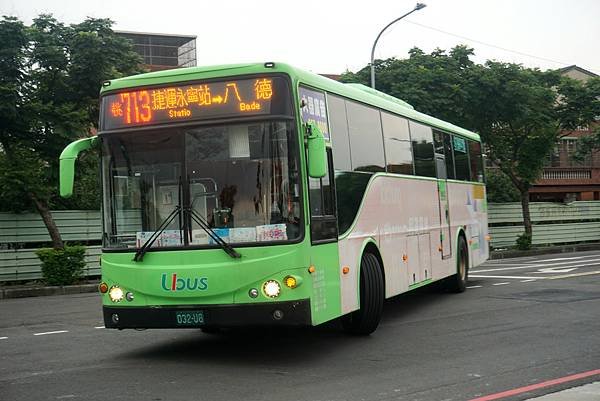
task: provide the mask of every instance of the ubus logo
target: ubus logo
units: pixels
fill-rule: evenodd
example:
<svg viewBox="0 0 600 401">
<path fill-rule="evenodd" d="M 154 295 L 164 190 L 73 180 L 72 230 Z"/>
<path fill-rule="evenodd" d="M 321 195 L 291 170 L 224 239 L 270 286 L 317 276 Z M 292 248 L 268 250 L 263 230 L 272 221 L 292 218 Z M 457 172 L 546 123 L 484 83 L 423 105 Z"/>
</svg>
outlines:
<svg viewBox="0 0 600 401">
<path fill-rule="evenodd" d="M 177 273 L 173 273 L 169 278 L 169 274 L 162 274 L 162 281 L 161 279 L 162 288 L 166 291 L 173 291 L 194 290 L 205 291 L 208 287 L 208 277 L 192 278 L 181 278 L 177 277 Z"/>
</svg>

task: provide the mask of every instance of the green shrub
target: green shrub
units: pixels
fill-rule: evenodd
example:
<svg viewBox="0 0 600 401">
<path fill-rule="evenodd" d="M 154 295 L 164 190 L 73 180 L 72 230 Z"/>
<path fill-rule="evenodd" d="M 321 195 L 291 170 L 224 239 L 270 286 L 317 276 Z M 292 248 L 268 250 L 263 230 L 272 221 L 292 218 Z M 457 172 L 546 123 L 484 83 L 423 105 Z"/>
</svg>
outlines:
<svg viewBox="0 0 600 401">
<path fill-rule="evenodd" d="M 532 241 L 532 237 L 531 235 L 524 232 L 524 233 L 517 237 L 516 243 L 517 249 L 522 250 L 527 250 L 531 249 Z"/>
<path fill-rule="evenodd" d="M 38 249 L 36 253 L 42 263 L 42 274 L 47 284 L 52 285 L 68 285 L 73 284 L 82 277 L 85 262 L 84 258 L 85 254 L 85 247 L 81 246 L 65 246 L 64 250 L 49 248 Z"/>
<path fill-rule="evenodd" d="M 519 192 L 515 187 L 508 176 L 507 176 L 499 170 L 495 169 L 488 169 L 486 172 L 486 187 L 487 201 L 491 203 L 520 202 L 520 196 Z"/>
</svg>

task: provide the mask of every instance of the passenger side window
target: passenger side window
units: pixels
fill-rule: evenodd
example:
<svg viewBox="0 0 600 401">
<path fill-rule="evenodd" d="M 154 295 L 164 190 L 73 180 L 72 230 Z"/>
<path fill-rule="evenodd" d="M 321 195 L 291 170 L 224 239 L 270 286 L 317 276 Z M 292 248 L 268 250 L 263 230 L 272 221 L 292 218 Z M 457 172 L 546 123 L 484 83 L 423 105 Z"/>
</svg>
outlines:
<svg viewBox="0 0 600 401">
<path fill-rule="evenodd" d="M 351 154 L 345 100 L 339 97 L 327 94 L 327 102 L 329 109 L 329 121 L 331 128 L 331 137 L 333 149 L 333 159 L 336 170 L 351 171 Z"/>
<path fill-rule="evenodd" d="M 384 138 L 385 156 L 387 167 L 387 171 L 391 173 L 407 174 L 412 175 L 414 174 L 412 150 L 410 139 L 409 127 L 408 120 L 404 118 L 387 113 L 381 112 L 381 118 Z"/>
<path fill-rule="evenodd" d="M 431 177 L 436 177 L 436 172 L 434 155 L 433 136 L 431 128 L 421 124 L 410 121 L 409 125 L 414 159 L 415 174 L 417 175 Z"/>
<path fill-rule="evenodd" d="M 348 122 L 351 152 L 351 162 L 353 171 L 378 172 L 385 171 L 385 164 L 380 114 L 378 110 L 352 101 L 346 101 L 346 107 Z"/>
<path fill-rule="evenodd" d="M 453 136 L 453 152 L 455 164 L 456 180 L 470 181 L 470 176 L 469 161 L 467 145 L 466 140 L 462 138 L 457 136 Z"/>
<path fill-rule="evenodd" d="M 470 164 L 471 168 L 471 181 L 479 182 L 484 183 L 483 159 L 482 161 L 481 145 L 479 142 L 473 141 L 468 141 L 469 143 Z"/>
<path fill-rule="evenodd" d="M 450 179 L 455 179 L 455 174 L 454 161 L 452 143 L 452 136 L 447 133 L 443 133 L 444 149 L 445 160 L 446 164 L 447 178 Z"/>
</svg>

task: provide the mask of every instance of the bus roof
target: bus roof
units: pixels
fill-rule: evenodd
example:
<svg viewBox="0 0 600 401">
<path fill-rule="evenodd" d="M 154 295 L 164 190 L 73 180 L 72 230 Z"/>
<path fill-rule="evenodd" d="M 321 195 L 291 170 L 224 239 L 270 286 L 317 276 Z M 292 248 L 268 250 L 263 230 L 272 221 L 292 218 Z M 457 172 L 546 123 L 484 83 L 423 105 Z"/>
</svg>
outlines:
<svg viewBox="0 0 600 401">
<path fill-rule="evenodd" d="M 317 88 L 395 113 L 436 128 L 460 135 L 480 142 L 480 135 L 447 122 L 420 112 L 406 102 L 384 93 L 360 84 L 345 84 L 314 73 L 305 71 L 284 63 L 273 62 L 275 63 L 253 63 L 195 67 L 166 70 L 136 75 L 112 80 L 105 82 L 101 90 L 101 94 L 110 91 L 142 86 L 175 83 L 191 80 L 198 80 L 241 75 L 280 72 L 291 76 L 293 81 Z"/>
</svg>

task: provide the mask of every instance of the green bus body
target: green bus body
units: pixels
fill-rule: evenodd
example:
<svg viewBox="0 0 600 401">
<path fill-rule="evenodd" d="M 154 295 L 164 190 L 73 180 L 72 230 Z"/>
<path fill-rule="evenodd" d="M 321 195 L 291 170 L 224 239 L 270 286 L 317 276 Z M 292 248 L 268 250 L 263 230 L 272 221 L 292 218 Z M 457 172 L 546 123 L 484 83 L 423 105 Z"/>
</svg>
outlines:
<svg viewBox="0 0 600 401">
<path fill-rule="evenodd" d="M 288 77 L 291 87 L 295 132 L 298 136 L 301 192 L 302 233 L 298 239 L 279 244 L 262 244 L 258 242 L 233 247 L 241 254 L 242 258 L 232 258 L 220 248 L 186 249 L 150 248 L 141 261 L 133 261 L 136 249 L 121 251 L 105 249 L 101 258 L 102 280 L 109 290 L 117 285 L 127 296 L 116 302 L 110 299 L 108 292 L 102 294 L 105 324 L 108 328 L 199 327 L 276 324 L 295 325 L 317 325 L 343 315 L 341 281 L 343 276 L 337 241 L 314 243 L 311 239 L 306 130 L 299 116 L 299 85 L 333 94 L 384 110 L 473 141 L 481 141 L 476 134 L 419 112 L 401 101 L 380 93 L 344 84 L 280 63 L 264 64 L 260 63 L 178 69 L 145 74 L 113 80 L 102 86 L 101 96 L 139 88 L 198 82 L 221 78 L 249 77 L 279 74 Z M 65 165 L 61 165 L 61 193 L 69 196 L 69 184 L 72 180 L 72 169 L 69 165 L 78 152 L 72 150 L 65 155 Z M 267 280 L 276 280 L 282 288 L 279 296 L 273 298 L 266 295 L 263 288 Z M 287 288 L 283 280 L 289 276 L 295 277 L 297 284 L 295 288 Z M 394 175 L 383 172 L 371 176 L 390 176 Z M 411 288 L 431 282 L 430 278 Z M 258 289 L 258 296 L 254 297 L 249 294 Z M 376 241 L 369 241 L 374 247 L 380 246 Z M 341 239 L 349 230 L 339 233 Z M 99 137 L 106 135 L 101 129 Z M 436 180 L 428 177 L 424 181 Z M 137 135 L 133 130 L 129 135 Z"/>
</svg>

